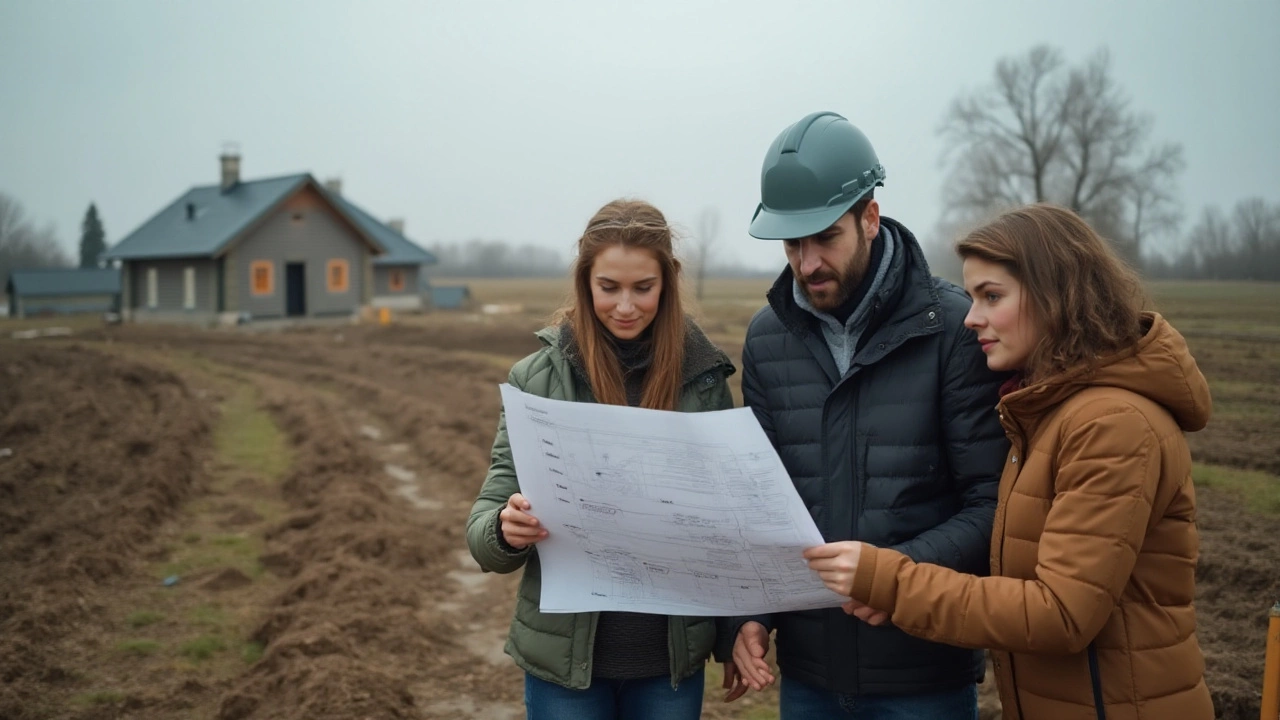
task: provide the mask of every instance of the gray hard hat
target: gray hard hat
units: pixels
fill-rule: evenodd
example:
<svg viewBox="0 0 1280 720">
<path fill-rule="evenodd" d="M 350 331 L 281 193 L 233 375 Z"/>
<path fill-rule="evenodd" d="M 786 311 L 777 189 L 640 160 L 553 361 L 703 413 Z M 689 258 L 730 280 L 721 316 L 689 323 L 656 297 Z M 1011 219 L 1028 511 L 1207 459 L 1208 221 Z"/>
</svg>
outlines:
<svg viewBox="0 0 1280 720">
<path fill-rule="evenodd" d="M 749 233 L 759 239 L 791 239 L 811 236 L 831 226 L 859 200 L 884 183 L 885 171 L 867 137 L 844 117 L 833 112 L 817 112 L 806 116 L 783 131 L 770 146 L 763 165 L 761 179 L 761 201 L 750 224 Z"/>
</svg>

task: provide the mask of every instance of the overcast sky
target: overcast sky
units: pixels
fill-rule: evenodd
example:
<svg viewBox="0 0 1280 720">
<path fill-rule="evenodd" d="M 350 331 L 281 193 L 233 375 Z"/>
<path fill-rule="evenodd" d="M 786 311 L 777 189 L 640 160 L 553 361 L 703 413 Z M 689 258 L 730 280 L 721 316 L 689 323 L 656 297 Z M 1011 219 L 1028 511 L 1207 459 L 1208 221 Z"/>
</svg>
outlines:
<svg viewBox="0 0 1280 720">
<path fill-rule="evenodd" d="M 95 201 L 113 243 L 192 186 L 217 182 L 222 143 L 239 143 L 244 180 L 307 171 L 321 180 L 340 175 L 346 196 L 381 218 L 405 217 L 407 235 L 425 245 L 482 237 L 554 247 L 567 257 L 588 217 L 604 202 L 622 194 L 650 199 L 676 224 L 692 230 L 706 206 L 721 213 L 718 254 L 757 267 L 781 266 L 782 248 L 745 235 L 758 199 L 760 163 L 774 136 L 811 110 L 835 110 L 869 135 L 889 176 L 879 195 L 884 212 L 931 238 L 941 209 L 938 123 L 955 94 L 989 83 L 996 60 L 1043 42 L 1058 46 L 1073 63 L 1104 45 L 1111 49 L 1114 73 L 1139 108 L 1155 117 L 1154 139 L 1184 143 L 1187 164 L 1180 191 L 1192 219 L 1206 202 L 1227 206 L 1253 194 L 1280 202 L 1280 0 L 1105 2 L 797 2 L 440 2 L 338 1 L 0 0 L 0 191 L 17 198 L 36 221 L 52 221 L 71 252 L 88 202 Z"/>
</svg>

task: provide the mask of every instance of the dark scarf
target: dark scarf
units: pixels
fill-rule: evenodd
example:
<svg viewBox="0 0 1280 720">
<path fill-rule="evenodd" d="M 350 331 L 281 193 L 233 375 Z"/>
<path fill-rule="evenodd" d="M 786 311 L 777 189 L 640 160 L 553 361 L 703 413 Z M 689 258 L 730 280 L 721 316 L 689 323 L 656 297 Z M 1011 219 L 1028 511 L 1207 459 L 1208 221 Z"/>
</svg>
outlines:
<svg viewBox="0 0 1280 720">
<path fill-rule="evenodd" d="M 1001 398 L 1024 387 L 1025 377 L 1020 370 L 1009 377 L 999 388 L 998 393 Z"/>
<path fill-rule="evenodd" d="M 610 335 L 606 335 L 621 367 L 628 406 L 639 406 L 643 396 L 644 382 L 653 359 L 652 324 L 635 338 L 630 340 L 622 340 Z"/>
</svg>

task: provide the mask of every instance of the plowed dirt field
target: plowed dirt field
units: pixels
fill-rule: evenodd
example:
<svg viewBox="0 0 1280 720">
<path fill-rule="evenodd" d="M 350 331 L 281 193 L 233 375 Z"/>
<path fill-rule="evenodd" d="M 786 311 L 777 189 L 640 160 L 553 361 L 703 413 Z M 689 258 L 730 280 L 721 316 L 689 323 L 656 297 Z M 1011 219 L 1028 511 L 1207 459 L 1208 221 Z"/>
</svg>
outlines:
<svg viewBox="0 0 1280 720">
<path fill-rule="evenodd" d="M 0 341 L 0 687 L 0 718 L 523 718 L 521 674 L 502 652 L 517 577 L 480 574 L 466 552 L 462 525 L 486 469 L 499 406 L 498 389 L 513 361 L 536 347 L 534 322 L 457 321 L 413 326 L 335 326 L 272 332 L 131 326 L 28 341 Z M 1243 510 L 1233 497 L 1210 488 L 1200 491 L 1202 542 L 1198 606 L 1202 641 L 1221 718 L 1256 720 L 1267 609 L 1280 593 L 1280 521 Z M 770 692 L 723 707 L 713 669 L 705 717 L 770 718 L 777 698 Z M 1244 457 L 1237 467 L 1274 468 L 1274 458 Z M 984 716 L 998 716 L 989 684 L 984 690 Z"/>
</svg>

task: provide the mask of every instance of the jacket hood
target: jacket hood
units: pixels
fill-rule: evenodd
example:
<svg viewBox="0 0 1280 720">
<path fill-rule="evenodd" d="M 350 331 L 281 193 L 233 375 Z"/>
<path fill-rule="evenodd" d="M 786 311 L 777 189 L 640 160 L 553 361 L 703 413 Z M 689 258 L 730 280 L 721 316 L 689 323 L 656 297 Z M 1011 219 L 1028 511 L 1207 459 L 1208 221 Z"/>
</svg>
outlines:
<svg viewBox="0 0 1280 720">
<path fill-rule="evenodd" d="M 1133 347 L 1102 359 L 1093 369 L 1083 368 L 1056 375 L 1008 394 L 1001 400 L 1001 405 L 1023 418 L 1034 418 L 1044 414 L 1080 390 L 1097 386 L 1119 388 L 1141 395 L 1163 406 L 1175 419 L 1184 431 L 1197 431 L 1204 428 L 1210 418 L 1212 403 L 1208 384 L 1191 354 L 1182 335 L 1158 313 L 1146 312 L 1141 316 L 1145 334 Z"/>
</svg>

